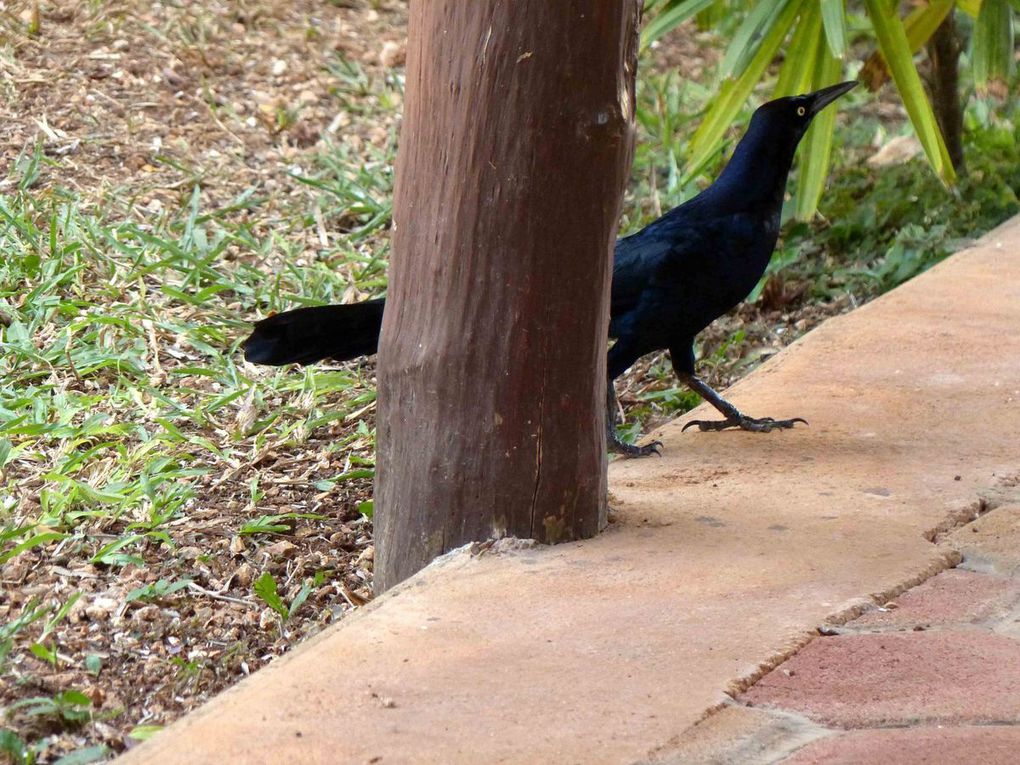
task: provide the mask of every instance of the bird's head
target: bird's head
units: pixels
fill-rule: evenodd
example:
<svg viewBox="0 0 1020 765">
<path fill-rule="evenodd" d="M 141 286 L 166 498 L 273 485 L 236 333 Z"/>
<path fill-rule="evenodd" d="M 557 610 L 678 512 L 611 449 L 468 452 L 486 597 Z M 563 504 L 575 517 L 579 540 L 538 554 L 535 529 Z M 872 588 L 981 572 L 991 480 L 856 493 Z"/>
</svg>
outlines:
<svg viewBox="0 0 1020 765">
<path fill-rule="evenodd" d="M 855 81 L 849 81 L 824 88 L 812 93 L 776 99 L 766 103 L 756 111 L 752 122 L 763 121 L 773 130 L 780 130 L 791 138 L 795 147 L 806 131 L 815 115 L 838 98 L 859 84 Z"/>
<path fill-rule="evenodd" d="M 838 98 L 856 86 L 856 82 L 850 81 L 828 87 L 809 94 L 781 98 L 768 102 L 756 110 L 746 133 L 737 146 L 728 164 L 714 185 L 712 194 L 733 194 L 745 204 L 765 202 L 775 207 L 777 216 L 781 205 L 788 174 L 798 145 L 815 115 Z"/>
</svg>

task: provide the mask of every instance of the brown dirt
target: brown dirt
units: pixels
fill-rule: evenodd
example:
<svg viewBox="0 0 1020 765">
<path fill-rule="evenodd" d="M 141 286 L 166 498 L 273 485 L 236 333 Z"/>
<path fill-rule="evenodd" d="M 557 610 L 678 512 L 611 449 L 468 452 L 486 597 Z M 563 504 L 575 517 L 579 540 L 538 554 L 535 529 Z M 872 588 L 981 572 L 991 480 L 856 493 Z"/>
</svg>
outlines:
<svg viewBox="0 0 1020 765">
<path fill-rule="evenodd" d="M 6 45 L 0 66 L 6 84 L 0 166 L 15 162 L 20 154 L 40 140 L 46 154 L 63 156 L 59 184 L 81 193 L 85 202 L 107 201 L 113 191 L 143 217 L 180 202 L 200 180 L 206 206 L 222 205 L 253 184 L 281 199 L 298 188 L 284 171 L 301 160 L 302 150 L 342 132 L 345 142 L 384 144 L 391 125 L 358 123 L 348 109 L 336 109 L 335 79 L 325 66 L 336 54 L 378 71 L 385 43 L 401 39 L 406 13 L 400 2 L 301 2 L 282 4 L 260 2 L 181 4 L 115 0 L 111 2 L 42 4 L 38 35 L 25 34 L 33 3 L 14 3 L 0 13 Z"/>
</svg>

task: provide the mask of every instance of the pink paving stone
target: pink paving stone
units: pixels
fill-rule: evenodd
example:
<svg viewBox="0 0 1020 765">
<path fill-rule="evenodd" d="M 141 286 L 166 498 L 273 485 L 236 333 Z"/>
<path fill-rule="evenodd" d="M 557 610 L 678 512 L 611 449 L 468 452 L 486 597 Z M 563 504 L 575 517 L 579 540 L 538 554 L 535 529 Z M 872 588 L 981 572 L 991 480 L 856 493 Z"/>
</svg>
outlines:
<svg viewBox="0 0 1020 765">
<path fill-rule="evenodd" d="M 795 711 L 824 724 L 846 728 L 921 723 L 1020 722 L 1020 642 L 978 629 L 925 632 L 861 634 L 817 639 L 748 690 L 741 699 L 752 704 Z"/>
<path fill-rule="evenodd" d="M 1020 581 L 1003 577 L 960 570 L 950 570 L 931 578 L 917 587 L 907 591 L 893 601 L 897 607 L 886 611 L 872 611 L 847 624 L 847 628 L 866 629 L 895 629 L 906 630 L 1004 618 L 1020 599 Z"/>
<path fill-rule="evenodd" d="M 1007 726 L 975 726 L 945 727 L 923 726 L 913 728 L 854 731 L 812 743 L 782 761 L 782 765 L 871 765 L 875 763 L 894 763 L 898 765 L 935 765 L 939 763 L 972 763 L 984 765 L 1015 765 L 1020 759 L 1020 728 Z"/>
</svg>

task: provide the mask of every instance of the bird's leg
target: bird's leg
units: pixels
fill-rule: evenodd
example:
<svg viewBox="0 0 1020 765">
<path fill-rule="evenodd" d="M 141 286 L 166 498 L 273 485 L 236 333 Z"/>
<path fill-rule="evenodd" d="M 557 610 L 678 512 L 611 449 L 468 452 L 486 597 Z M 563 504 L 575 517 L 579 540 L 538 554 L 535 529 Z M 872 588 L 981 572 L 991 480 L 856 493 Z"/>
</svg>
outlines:
<svg viewBox="0 0 1020 765">
<path fill-rule="evenodd" d="M 756 432 L 769 432 L 773 430 L 791 428 L 798 422 L 808 424 L 805 419 L 797 417 L 785 420 L 776 420 L 770 417 L 754 418 L 744 415 L 732 404 L 724 399 L 702 380 L 690 373 L 680 373 L 679 375 L 686 385 L 700 395 L 720 412 L 727 419 L 719 421 L 693 420 L 685 424 L 682 430 L 697 426 L 700 431 L 716 431 L 732 428 L 736 428 Z"/>
<path fill-rule="evenodd" d="M 606 413 L 607 447 L 609 451 L 631 457 L 642 457 L 653 453 L 660 456 L 661 442 L 656 441 L 641 447 L 628 444 L 619 439 L 616 432 L 617 414 L 617 403 L 615 393 L 614 381 L 610 379 L 607 383 L 607 409 Z"/>
</svg>

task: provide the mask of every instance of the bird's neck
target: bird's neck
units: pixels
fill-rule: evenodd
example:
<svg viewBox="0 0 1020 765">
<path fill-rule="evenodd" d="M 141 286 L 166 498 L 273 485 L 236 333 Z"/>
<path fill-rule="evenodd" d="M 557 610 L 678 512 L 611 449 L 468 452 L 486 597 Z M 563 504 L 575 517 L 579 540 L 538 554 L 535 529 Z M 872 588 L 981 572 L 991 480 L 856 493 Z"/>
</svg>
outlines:
<svg viewBox="0 0 1020 765">
<path fill-rule="evenodd" d="M 749 207 L 774 209 L 777 214 L 781 211 L 787 180 L 798 142 L 784 134 L 776 135 L 777 131 L 769 129 L 768 125 L 753 121 L 746 134 L 737 145 L 729 162 L 713 185 L 719 194 L 738 199 Z"/>
</svg>

